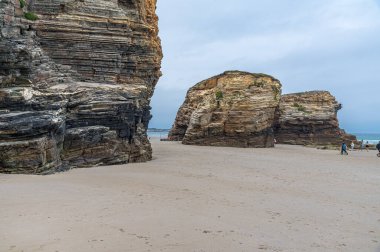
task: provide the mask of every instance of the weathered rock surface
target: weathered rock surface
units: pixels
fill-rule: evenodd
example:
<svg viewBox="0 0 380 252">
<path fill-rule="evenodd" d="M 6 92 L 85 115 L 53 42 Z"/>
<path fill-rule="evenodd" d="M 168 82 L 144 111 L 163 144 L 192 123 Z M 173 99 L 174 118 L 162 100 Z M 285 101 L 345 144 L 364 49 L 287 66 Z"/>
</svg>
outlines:
<svg viewBox="0 0 380 252">
<path fill-rule="evenodd" d="M 150 99 L 160 75 L 160 64 L 162 56 L 155 12 L 156 0 L 85 0 L 81 1 L 51 0 L 27 1 L 27 6 L 21 9 L 19 0 L 0 0 L 0 172 L 13 173 L 35 173 L 44 174 L 74 167 L 82 167 L 98 165 L 145 161 L 151 159 L 151 147 L 146 134 L 147 125 L 150 119 Z M 35 21 L 26 20 L 23 15 L 28 11 L 36 13 L 39 19 Z"/>
<path fill-rule="evenodd" d="M 201 82 L 197 84 L 188 91 L 185 102 L 180 108 L 173 126 L 169 134 L 169 138 L 173 140 L 181 140 L 185 144 L 207 145 L 218 146 L 253 147 L 268 147 L 273 146 L 273 128 L 275 111 L 279 103 L 281 91 L 281 85 L 279 81 L 268 75 L 258 74 L 254 74 L 236 71 L 230 71 Z"/>
<path fill-rule="evenodd" d="M 349 135 L 339 128 L 337 113 L 341 106 L 329 92 L 325 91 L 315 91 L 311 92 L 282 95 L 279 107 L 276 113 L 276 124 L 274 128 L 277 142 L 286 144 L 309 145 L 322 145 L 326 146 L 331 145 L 337 146 L 344 140 L 356 140 L 355 136 Z"/>
<path fill-rule="evenodd" d="M 319 91 L 290 94 L 281 96 L 281 85 L 279 81 L 268 75 L 256 74 L 235 71 L 225 73 L 197 84 L 188 91 L 185 101 L 178 111 L 175 121 L 169 135 L 169 140 L 181 141 L 185 144 L 248 147 L 272 147 L 275 135 L 277 143 L 316 146 L 339 146 L 343 140 L 350 141 L 355 141 L 356 137 L 345 133 L 339 126 L 336 112 L 342 107 L 328 91 Z"/>
</svg>

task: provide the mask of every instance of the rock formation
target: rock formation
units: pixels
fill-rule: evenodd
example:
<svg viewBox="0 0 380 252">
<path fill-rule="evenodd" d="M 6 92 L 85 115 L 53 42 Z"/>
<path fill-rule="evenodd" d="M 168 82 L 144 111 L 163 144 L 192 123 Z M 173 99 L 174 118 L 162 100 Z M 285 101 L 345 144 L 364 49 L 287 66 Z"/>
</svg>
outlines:
<svg viewBox="0 0 380 252">
<path fill-rule="evenodd" d="M 325 91 L 314 91 L 312 92 L 308 92 L 283 95 L 281 98 L 280 104 L 276 114 L 275 135 L 278 143 L 304 145 L 320 145 L 327 146 L 332 145 L 336 146 L 340 144 L 342 140 L 357 140 L 354 136 L 346 134 L 343 130 L 340 129 L 337 117 L 337 113 L 341 106 L 329 92 Z"/>
<path fill-rule="evenodd" d="M 188 91 L 185 101 L 178 111 L 174 124 L 169 134 L 169 140 L 181 141 L 185 144 L 245 147 L 272 147 L 274 135 L 278 143 L 303 145 L 338 146 L 342 140 L 356 140 L 355 136 L 349 135 L 339 128 L 337 113 L 341 106 L 328 91 L 317 91 L 285 95 L 281 96 L 281 85 L 279 81 L 270 76 L 262 74 L 253 74 L 235 71 L 230 71 L 197 84 Z"/>
<path fill-rule="evenodd" d="M 151 160 L 151 148 L 146 133 L 147 126 L 150 119 L 150 99 L 160 75 L 160 65 L 162 56 L 155 11 L 156 0 L 84 0 L 80 1 L 66 0 L 42 0 L 36 1 L 0 0 L 0 173 L 31 173 L 46 174 L 70 168 L 143 161 Z"/>
<path fill-rule="evenodd" d="M 281 85 L 279 81 L 268 75 L 260 74 L 254 74 L 236 71 L 230 71 L 201 82 L 197 84 L 188 91 L 185 102 L 179 110 L 173 127 L 169 134 L 169 138 L 175 140 L 181 140 L 185 144 L 207 145 L 218 146 L 253 147 L 268 147 L 273 146 L 273 128 L 275 111 L 279 103 L 281 91 Z"/>
</svg>

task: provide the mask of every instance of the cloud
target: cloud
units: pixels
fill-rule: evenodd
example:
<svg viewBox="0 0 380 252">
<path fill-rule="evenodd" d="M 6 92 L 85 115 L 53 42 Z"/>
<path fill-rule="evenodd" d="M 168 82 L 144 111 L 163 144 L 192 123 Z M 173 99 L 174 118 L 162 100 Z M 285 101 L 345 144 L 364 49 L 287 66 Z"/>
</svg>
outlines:
<svg viewBox="0 0 380 252">
<path fill-rule="evenodd" d="M 230 69 L 269 73 L 280 79 L 284 85 L 284 92 L 302 91 L 310 89 L 330 89 L 344 104 L 349 104 L 354 96 L 359 93 L 368 100 L 375 102 L 376 106 L 356 107 L 342 111 L 341 116 L 343 125 L 350 128 L 350 118 L 364 122 L 351 129 L 358 131 L 365 126 L 366 119 L 362 109 L 368 110 L 368 115 L 373 115 L 375 107 L 379 107 L 375 93 L 380 93 L 378 71 L 380 67 L 380 8 L 379 1 L 371 0 L 269 0 L 265 1 L 247 0 L 196 0 L 190 1 L 164 0 L 158 2 L 158 12 L 160 19 L 160 34 L 164 48 L 163 74 L 152 101 L 153 113 L 154 117 L 150 126 L 158 127 L 171 126 L 178 108 L 183 101 L 187 89 L 202 80 Z"/>
<path fill-rule="evenodd" d="M 366 30 L 375 28 L 379 28 L 380 22 L 379 16 L 380 12 L 379 6 L 376 3 L 376 1 L 366 0 L 361 1 L 353 0 L 334 0 L 329 4 L 325 5 L 321 12 L 319 13 L 322 20 L 325 20 L 324 25 L 334 29 L 342 31 L 351 32 Z"/>
</svg>

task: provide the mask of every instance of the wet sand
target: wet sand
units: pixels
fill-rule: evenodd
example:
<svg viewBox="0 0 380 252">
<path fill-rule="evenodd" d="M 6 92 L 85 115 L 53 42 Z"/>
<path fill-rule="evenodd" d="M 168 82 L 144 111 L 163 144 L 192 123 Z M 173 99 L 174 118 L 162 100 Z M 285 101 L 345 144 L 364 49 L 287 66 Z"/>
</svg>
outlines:
<svg viewBox="0 0 380 252">
<path fill-rule="evenodd" d="M 146 163 L 73 170 L 48 176 L 0 175 L 0 251 L 208 251 L 380 251 L 380 158 L 376 157 L 375 152 L 350 152 L 350 156 L 340 156 L 337 152 L 294 146 L 279 145 L 274 149 L 245 149 L 185 146 L 175 142 L 159 142 L 154 140 L 154 161 Z"/>
</svg>

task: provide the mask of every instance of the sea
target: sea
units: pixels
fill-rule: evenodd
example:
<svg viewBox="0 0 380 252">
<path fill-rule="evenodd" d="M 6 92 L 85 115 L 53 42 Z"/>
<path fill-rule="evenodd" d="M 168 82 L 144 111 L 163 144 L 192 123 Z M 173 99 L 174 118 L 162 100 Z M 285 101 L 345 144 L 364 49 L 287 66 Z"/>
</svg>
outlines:
<svg viewBox="0 0 380 252">
<path fill-rule="evenodd" d="M 363 140 L 364 142 L 368 142 L 367 141 L 371 144 L 376 144 L 380 142 L 380 133 L 351 133 L 356 136 L 359 141 Z M 169 129 L 149 129 L 148 132 L 148 136 L 151 137 L 156 137 L 161 138 L 163 139 L 168 137 Z"/>
<path fill-rule="evenodd" d="M 376 144 L 380 142 L 380 133 L 351 133 L 356 136 L 359 141 L 364 140 L 362 141 L 367 142 L 371 144 Z"/>
<path fill-rule="evenodd" d="M 170 130 L 168 129 L 148 129 L 147 134 L 148 132 L 148 137 L 154 137 L 158 138 L 163 139 L 167 138 Z"/>
</svg>

